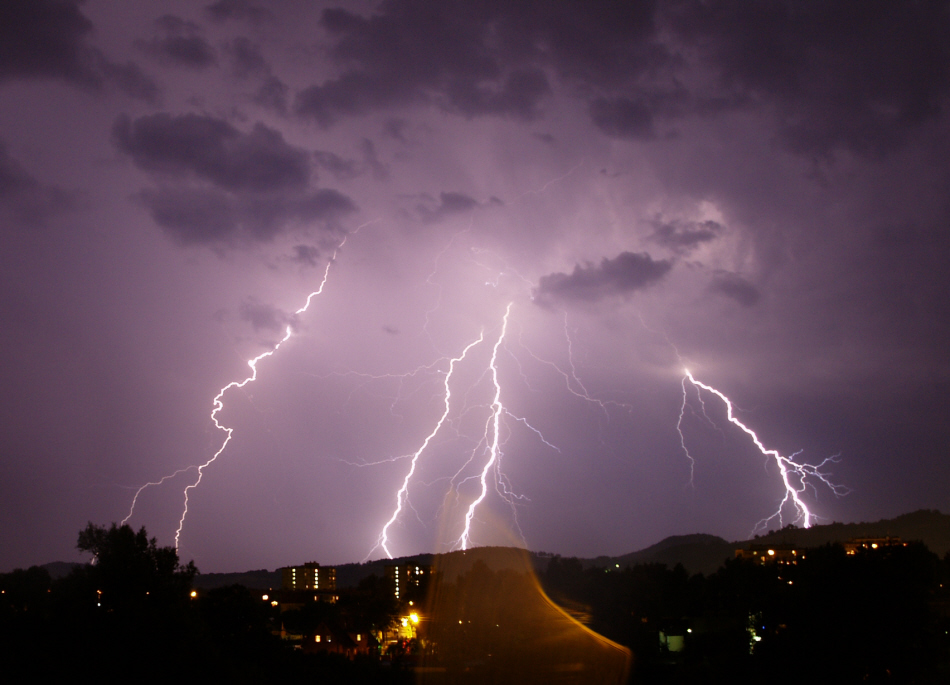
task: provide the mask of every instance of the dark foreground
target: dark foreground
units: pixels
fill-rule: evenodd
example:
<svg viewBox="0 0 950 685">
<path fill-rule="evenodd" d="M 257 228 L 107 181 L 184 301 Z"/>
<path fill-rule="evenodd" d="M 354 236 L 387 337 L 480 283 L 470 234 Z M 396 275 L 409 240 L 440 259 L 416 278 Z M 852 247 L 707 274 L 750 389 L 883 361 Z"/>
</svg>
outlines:
<svg viewBox="0 0 950 685">
<path fill-rule="evenodd" d="M 286 612 L 262 598 L 261 592 L 236 585 L 193 594 L 194 566 L 181 564 L 172 548 L 157 548 L 144 531 L 90 526 L 80 534 L 79 546 L 98 560 L 56 580 L 39 567 L 0 575 L 0 654 L 7 673 L 26 673 L 36 682 L 66 681 L 87 672 L 100 681 L 272 683 L 306 682 L 337 683 L 617 683 L 763 682 L 778 683 L 950 683 L 950 554 L 940 559 L 919 542 L 849 555 L 839 545 L 827 545 L 782 563 L 730 560 L 708 577 L 659 564 L 584 569 L 578 560 L 554 557 L 540 579 L 530 572 L 530 564 L 500 563 L 498 554 L 470 552 L 461 567 L 437 566 L 431 584 L 412 607 L 423 616 L 414 638 L 393 644 L 381 641 L 346 654 L 318 653 L 294 636 L 347 631 L 381 636 L 405 610 L 376 576 L 339 593 L 339 601 Z"/>
</svg>

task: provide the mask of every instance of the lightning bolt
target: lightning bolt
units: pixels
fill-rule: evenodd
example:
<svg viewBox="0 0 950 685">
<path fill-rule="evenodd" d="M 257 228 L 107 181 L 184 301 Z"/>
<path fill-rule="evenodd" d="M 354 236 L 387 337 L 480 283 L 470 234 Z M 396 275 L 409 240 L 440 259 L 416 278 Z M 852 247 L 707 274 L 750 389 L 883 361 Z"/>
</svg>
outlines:
<svg viewBox="0 0 950 685">
<path fill-rule="evenodd" d="M 293 323 L 286 326 L 285 335 L 269 350 L 255 357 L 247 362 L 251 370 L 250 375 L 239 381 L 232 381 L 220 389 L 213 399 L 213 407 L 210 417 L 216 428 L 226 433 L 224 440 L 218 450 L 203 464 L 189 466 L 163 477 L 159 481 L 147 483 L 138 489 L 133 499 L 129 514 L 122 520 L 123 525 L 133 514 L 137 500 L 142 491 L 150 486 L 157 486 L 185 471 L 196 469 L 199 474 L 195 482 L 185 487 L 183 511 L 175 535 L 175 549 L 179 548 L 180 538 L 188 513 L 189 495 L 202 481 L 205 469 L 217 460 L 225 451 L 233 436 L 234 428 L 221 424 L 217 416 L 224 408 L 224 395 L 233 388 L 243 388 L 257 379 L 259 362 L 275 354 L 293 335 Z M 294 317 L 298 317 L 308 310 L 314 298 L 321 294 L 327 282 L 330 269 L 340 251 L 346 242 L 345 237 L 334 251 L 326 266 L 324 273 L 318 288 L 310 293 L 301 307 L 294 312 Z M 361 226 L 352 233 L 354 234 L 359 230 Z"/>
<path fill-rule="evenodd" d="M 232 388 L 242 388 L 252 382 L 256 381 L 258 372 L 257 364 L 262 360 L 275 354 L 293 335 L 293 324 L 288 324 L 283 338 L 276 343 L 272 349 L 261 354 L 248 361 L 248 365 L 251 369 L 251 374 L 242 381 L 233 381 L 221 388 L 213 400 L 213 409 L 210 416 L 216 428 L 225 432 L 226 436 L 221 446 L 205 463 L 197 467 L 198 477 L 195 482 L 184 489 L 184 504 L 183 511 L 175 537 L 175 546 L 177 551 L 179 546 L 180 536 L 188 513 L 189 497 L 189 492 L 194 489 L 200 484 L 204 474 L 204 469 L 211 465 L 225 450 L 233 437 L 234 428 L 223 425 L 218 420 L 218 415 L 224 408 L 223 398 L 225 393 Z M 344 239 L 327 264 L 321 281 L 318 288 L 307 296 L 304 304 L 293 313 L 296 318 L 308 310 L 313 298 L 321 294 L 327 282 L 330 269 L 345 241 Z"/>
<path fill-rule="evenodd" d="M 451 380 L 457 364 L 463 361 L 470 350 L 484 340 L 484 335 L 482 331 L 477 339 L 468 344 L 459 356 L 451 359 L 449 364 L 449 368 L 444 377 L 444 410 L 432 431 L 428 434 L 417 451 L 412 456 L 410 467 L 396 496 L 396 507 L 392 515 L 383 527 L 380 534 L 376 546 L 369 552 L 381 547 L 389 559 L 393 558 L 388 546 L 389 541 L 388 534 L 389 529 L 399 517 L 403 509 L 404 504 L 408 504 L 408 490 L 410 482 L 415 472 L 418 461 L 434 437 L 438 434 L 450 413 L 451 405 Z"/>
<path fill-rule="evenodd" d="M 689 451 L 687 446 L 682 428 L 683 421 L 687 406 L 687 393 L 686 384 L 687 378 L 685 375 L 681 382 L 683 394 L 683 399 L 678 418 L 676 429 L 679 436 L 681 446 L 690 464 L 690 471 L 689 486 L 694 488 L 694 475 L 696 463 L 695 459 Z"/>
<path fill-rule="evenodd" d="M 133 498 L 128 515 L 120 522 L 120 526 L 125 524 L 133 515 L 138 498 L 145 489 L 151 486 L 157 486 L 161 485 L 166 481 L 180 474 L 190 470 L 198 468 L 196 465 L 190 465 L 163 477 L 157 481 L 147 483 L 138 488 Z"/>
<path fill-rule="evenodd" d="M 607 406 L 616 406 L 632 412 L 633 407 L 628 404 L 611 400 L 603 400 L 591 395 L 578 375 L 577 369 L 574 360 L 573 341 L 571 337 L 567 321 L 567 316 L 565 311 L 563 318 L 564 336 L 566 344 L 569 372 L 565 370 L 555 362 L 542 358 L 527 347 L 519 337 L 519 344 L 535 361 L 552 369 L 563 378 L 566 390 L 574 396 L 598 407 L 603 411 L 606 420 L 610 421 L 610 414 Z"/>
<path fill-rule="evenodd" d="M 766 448 L 755 432 L 735 417 L 733 402 L 719 390 L 696 379 L 688 369 L 684 369 L 685 375 L 683 382 L 684 401 L 677 426 L 683 448 L 691 462 L 691 476 L 695 461 L 686 448 L 681 426 L 686 404 L 686 379 L 698 389 L 704 390 L 718 397 L 726 406 L 728 420 L 748 435 L 761 453 L 774 461 L 778 468 L 785 491 L 785 495 L 772 515 L 759 521 L 753 529 L 753 534 L 760 530 L 766 530 L 770 522 L 777 518 L 780 525 L 784 524 L 782 513 L 786 506 L 791 504 L 796 514 L 795 523 L 801 522 L 806 528 L 810 527 L 815 516 L 801 497 L 802 493 L 810 487 L 817 492 L 808 478 L 819 480 L 837 496 L 849 494 L 850 489 L 832 482 L 829 474 L 823 470 L 828 464 L 839 463 L 838 454 L 825 459 L 817 465 L 796 462 L 793 458 L 799 453 L 787 457 L 782 455 L 776 450 Z"/>
<path fill-rule="evenodd" d="M 492 468 L 500 460 L 500 439 L 501 417 L 505 410 L 501 400 L 501 385 L 498 377 L 497 358 L 499 349 L 505 337 L 512 303 L 508 303 L 499 336 L 494 345 L 490 362 L 491 373 L 495 391 L 492 405 L 492 412 L 488 422 L 492 427 L 489 457 L 480 475 L 481 493 L 470 505 L 465 517 L 463 531 L 458 541 L 458 546 L 465 551 L 471 543 L 471 524 L 476 508 L 487 497 L 488 485 L 488 475 Z"/>
</svg>

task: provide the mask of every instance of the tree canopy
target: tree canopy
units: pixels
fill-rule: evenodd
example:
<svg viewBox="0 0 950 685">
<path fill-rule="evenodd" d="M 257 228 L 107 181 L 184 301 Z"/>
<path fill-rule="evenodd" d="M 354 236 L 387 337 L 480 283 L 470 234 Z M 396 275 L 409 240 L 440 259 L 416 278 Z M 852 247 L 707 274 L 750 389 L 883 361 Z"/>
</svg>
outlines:
<svg viewBox="0 0 950 685">
<path fill-rule="evenodd" d="M 193 578 L 198 572 L 192 561 L 183 566 L 174 547 L 158 547 L 155 538 L 148 538 L 144 527 L 137 532 L 127 525 L 98 526 L 90 522 L 78 535 L 77 549 L 93 555 L 92 564 L 85 569 L 86 577 L 96 585 L 97 605 L 112 611 L 139 610 L 152 606 L 175 604 L 186 600 Z"/>
</svg>

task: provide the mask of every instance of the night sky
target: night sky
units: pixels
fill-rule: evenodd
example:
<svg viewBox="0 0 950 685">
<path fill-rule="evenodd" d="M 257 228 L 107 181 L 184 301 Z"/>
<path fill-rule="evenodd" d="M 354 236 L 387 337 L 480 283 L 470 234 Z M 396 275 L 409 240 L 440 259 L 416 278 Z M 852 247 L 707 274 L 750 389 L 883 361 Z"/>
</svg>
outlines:
<svg viewBox="0 0 950 685">
<path fill-rule="evenodd" d="M 217 420 L 234 431 L 230 442 L 189 493 L 179 552 L 205 572 L 268 568 L 311 560 L 335 564 L 385 556 L 379 533 L 401 503 L 386 544 L 394 556 L 457 548 L 486 463 L 487 494 L 472 517 L 469 545 L 510 544 L 567 555 L 622 554 L 675 534 L 704 532 L 741 540 L 779 508 L 785 492 L 777 465 L 728 420 L 721 399 L 684 381 L 684 370 L 733 399 L 737 416 L 770 449 L 823 468 L 838 494 L 812 476 L 801 495 L 817 522 L 876 520 L 925 507 L 950 511 L 950 272 L 949 9 L 948 2 L 629 2 L 393 0 L 384 2 L 4 0 L 0 13 L 0 571 L 55 560 L 78 561 L 76 535 L 85 524 L 123 521 L 140 486 L 177 474 L 141 491 L 128 522 L 173 545 L 188 487 L 228 435 L 211 421 L 218 390 L 249 375 L 247 362 L 293 333 L 274 355 L 258 362 L 258 380 L 225 391 Z M 762 529 L 797 520 L 788 505 Z M 420 448 L 405 500 L 397 494 Z"/>
</svg>

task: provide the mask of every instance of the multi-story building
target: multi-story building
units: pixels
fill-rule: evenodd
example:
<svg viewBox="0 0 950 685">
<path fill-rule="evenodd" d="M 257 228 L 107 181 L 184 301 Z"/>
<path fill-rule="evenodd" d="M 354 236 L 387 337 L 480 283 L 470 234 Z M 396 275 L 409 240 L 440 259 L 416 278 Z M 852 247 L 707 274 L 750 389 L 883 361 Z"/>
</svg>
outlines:
<svg viewBox="0 0 950 685">
<path fill-rule="evenodd" d="M 432 566 L 409 563 L 400 565 L 385 565 L 385 577 L 397 599 L 406 600 L 411 596 L 420 594 L 425 591 L 425 584 L 432 572 Z"/>
<path fill-rule="evenodd" d="M 282 589 L 287 590 L 336 590 L 336 569 L 332 567 L 322 567 L 316 562 L 309 562 L 299 566 L 286 567 L 281 569 Z"/>
<path fill-rule="evenodd" d="M 750 560 L 763 565 L 768 563 L 785 564 L 795 564 L 805 558 L 805 549 L 797 546 L 784 544 L 772 545 L 750 544 L 747 548 L 735 550 L 736 558 Z"/>
<path fill-rule="evenodd" d="M 897 547 L 906 547 L 907 543 L 901 541 L 900 537 L 884 536 L 886 537 L 851 538 L 843 545 L 847 555 L 856 555 L 859 550 L 876 551 L 882 551 Z"/>
</svg>

